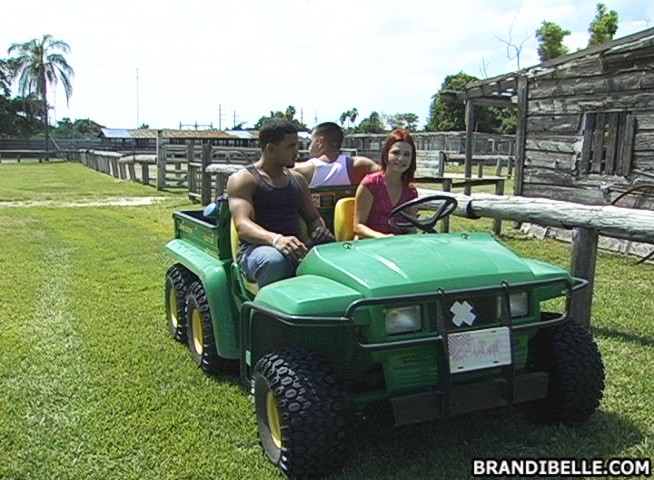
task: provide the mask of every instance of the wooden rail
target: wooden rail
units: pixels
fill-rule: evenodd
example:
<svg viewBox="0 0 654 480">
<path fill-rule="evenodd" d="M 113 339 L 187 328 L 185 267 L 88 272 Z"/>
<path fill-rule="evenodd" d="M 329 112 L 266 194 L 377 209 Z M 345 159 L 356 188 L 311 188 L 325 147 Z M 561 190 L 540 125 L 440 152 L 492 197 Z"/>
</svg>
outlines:
<svg viewBox="0 0 654 480">
<path fill-rule="evenodd" d="M 571 274 L 589 280 L 589 287 L 576 293 L 572 300 L 571 316 L 578 322 L 589 329 L 591 317 L 591 310 L 599 235 L 639 242 L 654 244 L 654 211 L 633 209 L 610 206 L 592 206 L 538 198 L 498 196 L 487 194 L 468 195 L 448 193 L 458 200 L 458 206 L 455 215 L 477 218 L 483 217 L 572 229 L 572 247 Z M 420 195 L 426 195 L 440 192 L 420 189 Z"/>
<path fill-rule="evenodd" d="M 454 153 L 442 151 L 433 151 L 417 150 L 417 165 L 416 176 L 443 176 L 445 171 L 446 164 L 451 163 L 464 164 L 465 158 L 465 154 Z M 514 166 L 514 156 L 510 155 L 494 154 L 477 154 L 472 157 L 471 162 L 477 165 L 477 178 L 484 178 L 483 170 L 484 166 L 495 165 L 495 176 L 501 176 L 505 165 L 507 168 L 507 178 L 512 177 Z"/>
<path fill-rule="evenodd" d="M 475 186 L 490 185 L 494 185 L 496 195 L 504 195 L 505 177 L 499 177 L 473 178 L 467 179 L 462 175 L 443 175 L 438 177 L 428 176 L 416 178 L 416 183 L 421 184 L 441 184 L 443 192 L 451 192 L 453 187 L 458 187 L 471 188 Z M 205 205 L 211 202 L 212 198 L 216 198 L 224 193 L 227 179 L 231 174 L 239 170 L 244 167 L 238 165 L 210 164 L 205 167 L 206 176 L 202 178 L 213 178 L 214 188 L 213 194 L 210 187 L 201 191 L 206 195 L 201 197 L 201 203 Z M 493 232 L 499 235 L 501 232 L 501 219 L 494 219 Z M 443 232 L 449 231 L 449 221 L 446 217 L 440 226 Z M 211 181 L 206 181 L 209 186 Z"/>
</svg>

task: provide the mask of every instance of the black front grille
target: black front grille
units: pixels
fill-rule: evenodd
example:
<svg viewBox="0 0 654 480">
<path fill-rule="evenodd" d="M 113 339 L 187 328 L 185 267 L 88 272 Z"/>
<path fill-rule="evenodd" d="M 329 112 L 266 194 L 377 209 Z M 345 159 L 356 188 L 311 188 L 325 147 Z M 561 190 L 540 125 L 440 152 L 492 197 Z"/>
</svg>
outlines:
<svg viewBox="0 0 654 480">
<path fill-rule="evenodd" d="M 444 299 L 441 312 L 444 316 L 445 324 L 447 331 L 454 332 L 461 329 L 476 328 L 483 326 L 497 325 L 499 322 L 499 312 L 498 305 L 499 297 L 495 296 L 472 296 L 474 297 Z"/>
</svg>

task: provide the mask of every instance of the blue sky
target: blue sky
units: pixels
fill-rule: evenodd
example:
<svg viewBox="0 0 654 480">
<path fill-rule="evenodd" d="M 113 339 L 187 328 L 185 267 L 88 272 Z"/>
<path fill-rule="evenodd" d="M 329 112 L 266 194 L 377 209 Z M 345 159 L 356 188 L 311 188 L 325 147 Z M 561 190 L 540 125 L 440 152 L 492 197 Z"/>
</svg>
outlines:
<svg viewBox="0 0 654 480">
<path fill-rule="evenodd" d="M 573 51 L 587 46 L 588 26 L 595 14 L 596 0 L 462 0 L 446 2 L 434 0 L 275 0 L 130 0 L 99 3 L 86 0 L 32 0 L 3 5 L 0 21 L 0 57 L 4 57 L 11 42 L 23 42 L 48 33 L 72 46 L 68 61 L 75 71 L 73 96 L 68 106 L 60 86 L 53 94 L 54 118 L 90 118 L 111 128 L 133 128 L 144 122 L 155 128 L 178 128 L 180 123 L 231 127 L 235 120 L 251 127 L 261 115 L 293 105 L 310 128 L 316 122 L 337 120 L 342 111 L 355 107 L 363 118 L 374 110 L 386 114 L 413 112 L 420 116 L 420 126 L 426 122 L 431 97 L 440 87 L 445 76 L 461 71 L 484 79 L 517 69 L 516 59 L 508 59 L 506 41 L 521 46 L 520 67 L 538 63 L 534 33 L 543 20 L 553 21 L 572 32 L 564 42 Z M 603 2 L 621 16 L 617 38 L 654 26 L 654 1 L 617 0 Z"/>
</svg>

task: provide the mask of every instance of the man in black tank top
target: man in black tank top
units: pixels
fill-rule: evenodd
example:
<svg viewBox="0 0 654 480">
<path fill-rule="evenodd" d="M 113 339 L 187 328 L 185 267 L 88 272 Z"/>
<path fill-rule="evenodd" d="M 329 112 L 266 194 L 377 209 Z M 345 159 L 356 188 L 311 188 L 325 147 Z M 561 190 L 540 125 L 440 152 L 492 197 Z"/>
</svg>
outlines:
<svg viewBox="0 0 654 480">
<path fill-rule="evenodd" d="M 312 201 L 307 182 L 301 174 L 291 170 L 297 158 L 299 144 L 296 126 L 288 120 L 273 120 L 264 124 L 259 133 L 262 154 L 260 159 L 252 165 L 231 175 L 227 183 L 227 189 L 230 211 L 242 244 L 239 256 L 239 265 L 246 277 L 255 281 L 259 287 L 293 275 L 298 264 L 307 252 L 307 247 L 300 238 L 300 215 L 304 220 L 315 244 L 334 240 Z"/>
</svg>

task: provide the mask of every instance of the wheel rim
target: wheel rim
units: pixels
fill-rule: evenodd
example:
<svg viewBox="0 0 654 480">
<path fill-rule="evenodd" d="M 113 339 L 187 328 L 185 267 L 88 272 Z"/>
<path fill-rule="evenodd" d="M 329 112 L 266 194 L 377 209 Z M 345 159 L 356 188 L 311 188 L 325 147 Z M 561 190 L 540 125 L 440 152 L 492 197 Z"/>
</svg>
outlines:
<svg viewBox="0 0 654 480">
<path fill-rule="evenodd" d="M 194 348 L 198 355 L 201 355 L 203 351 L 203 347 L 202 320 L 200 314 L 197 309 L 194 309 L 192 313 L 192 324 L 193 342 Z"/>
<path fill-rule="evenodd" d="M 269 390 L 266 396 L 266 409 L 267 421 L 272 440 L 277 448 L 281 448 L 282 443 L 281 439 L 282 435 L 281 436 L 280 413 L 279 408 L 272 392 Z"/>
<path fill-rule="evenodd" d="M 176 328 L 179 327 L 178 310 L 177 296 L 174 289 L 169 290 L 169 316 L 172 326 Z"/>
</svg>

